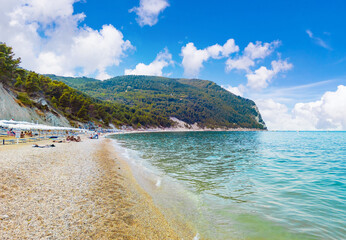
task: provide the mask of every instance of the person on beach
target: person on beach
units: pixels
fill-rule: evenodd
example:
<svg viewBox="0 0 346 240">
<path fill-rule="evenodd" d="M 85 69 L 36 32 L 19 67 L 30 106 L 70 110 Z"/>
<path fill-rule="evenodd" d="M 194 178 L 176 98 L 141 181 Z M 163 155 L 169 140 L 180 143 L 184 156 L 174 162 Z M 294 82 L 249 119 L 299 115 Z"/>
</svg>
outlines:
<svg viewBox="0 0 346 240">
<path fill-rule="evenodd" d="M 81 139 L 79 135 L 76 139 L 74 136 L 67 136 L 66 141 L 72 141 L 77 142 L 81 142 Z"/>
</svg>

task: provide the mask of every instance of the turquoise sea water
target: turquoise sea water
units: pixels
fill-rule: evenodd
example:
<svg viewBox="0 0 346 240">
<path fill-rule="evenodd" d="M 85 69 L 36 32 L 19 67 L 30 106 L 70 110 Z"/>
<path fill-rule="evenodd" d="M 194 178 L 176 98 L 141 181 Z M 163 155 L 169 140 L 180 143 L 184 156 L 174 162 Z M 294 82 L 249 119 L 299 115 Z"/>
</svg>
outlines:
<svg viewBox="0 0 346 240">
<path fill-rule="evenodd" d="M 167 217 L 182 219 L 192 223 L 201 238 L 216 239 L 346 239 L 346 132 L 185 132 L 181 133 L 149 133 L 114 135 L 115 146 L 130 164 L 137 180 L 163 210 Z"/>
</svg>

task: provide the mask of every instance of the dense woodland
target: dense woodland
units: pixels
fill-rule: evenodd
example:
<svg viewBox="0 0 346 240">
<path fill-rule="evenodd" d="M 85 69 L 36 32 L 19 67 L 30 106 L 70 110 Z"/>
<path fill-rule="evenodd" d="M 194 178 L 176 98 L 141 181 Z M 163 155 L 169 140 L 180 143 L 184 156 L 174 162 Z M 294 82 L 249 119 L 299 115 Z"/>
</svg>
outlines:
<svg viewBox="0 0 346 240">
<path fill-rule="evenodd" d="M 204 80 L 194 79 L 176 79 L 160 77 L 146 76 L 120 76 L 105 81 L 101 81 L 90 78 L 70 78 L 48 75 L 53 79 L 65 82 L 68 85 L 98 99 L 112 103 L 123 104 L 139 109 L 143 112 L 153 113 L 165 117 L 175 117 L 189 124 L 197 123 L 202 127 L 207 127 L 214 128 L 219 127 L 234 128 L 238 127 L 251 128 L 265 128 L 264 123 L 253 101 L 235 95 L 222 88 L 213 82 Z M 258 123 L 257 118 L 262 124 Z"/>
<path fill-rule="evenodd" d="M 192 79 L 175 79 L 147 76 L 123 76 L 104 81 L 88 78 L 70 78 L 51 75 L 41 75 L 34 72 L 25 70 L 19 67 L 20 59 L 15 57 L 12 48 L 0 42 L 0 81 L 5 87 L 9 88 L 17 95 L 18 101 L 29 107 L 36 107 L 43 111 L 48 111 L 48 106 L 39 104 L 35 99 L 44 98 L 54 110 L 68 118 L 72 124 L 76 122 L 93 122 L 107 127 L 111 123 L 117 126 L 150 127 L 170 127 L 174 123 L 168 118 L 175 117 L 190 124 L 196 123 L 200 126 L 213 128 L 218 127 L 233 128 L 240 127 L 264 129 L 265 125 L 260 116 L 253 101 L 239 97 L 230 93 L 211 81 Z"/>
</svg>

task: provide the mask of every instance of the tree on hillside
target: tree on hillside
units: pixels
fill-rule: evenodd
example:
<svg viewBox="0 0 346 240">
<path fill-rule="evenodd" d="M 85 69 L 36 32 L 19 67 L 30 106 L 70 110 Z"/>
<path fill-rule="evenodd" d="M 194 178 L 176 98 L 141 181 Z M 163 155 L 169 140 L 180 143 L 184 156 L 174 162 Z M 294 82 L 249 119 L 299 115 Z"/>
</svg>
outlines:
<svg viewBox="0 0 346 240">
<path fill-rule="evenodd" d="M 88 113 L 86 107 L 83 105 L 77 114 L 78 117 L 82 119 L 86 120 L 90 119 L 88 117 Z"/>
<path fill-rule="evenodd" d="M 14 85 L 15 87 L 21 90 L 22 90 L 24 82 L 23 82 L 21 77 L 19 74 L 16 79 L 16 83 Z"/>
<path fill-rule="evenodd" d="M 27 77 L 26 84 L 26 90 L 30 93 L 35 93 L 39 91 L 40 90 L 39 83 L 39 79 L 38 74 L 34 73 L 35 72 L 30 72 Z"/>
<path fill-rule="evenodd" d="M 4 43 L 0 43 L 0 82 L 6 84 L 14 79 L 16 71 L 18 67 L 20 62 L 20 58 L 15 58 L 11 47 L 9 47 Z"/>
</svg>

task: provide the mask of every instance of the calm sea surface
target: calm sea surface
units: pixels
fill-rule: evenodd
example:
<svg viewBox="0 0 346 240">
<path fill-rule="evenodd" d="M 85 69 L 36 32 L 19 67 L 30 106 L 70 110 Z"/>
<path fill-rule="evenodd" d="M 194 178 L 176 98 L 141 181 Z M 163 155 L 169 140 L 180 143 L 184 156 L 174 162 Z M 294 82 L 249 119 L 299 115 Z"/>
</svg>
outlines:
<svg viewBox="0 0 346 240">
<path fill-rule="evenodd" d="M 148 133 L 113 135 L 114 145 L 129 162 L 138 181 L 145 190 L 149 192 L 157 204 L 161 207 L 168 218 L 174 218 L 190 222 L 198 232 L 197 236 L 215 239 L 346 239 L 346 132 L 187 132 L 183 133 Z"/>
</svg>

